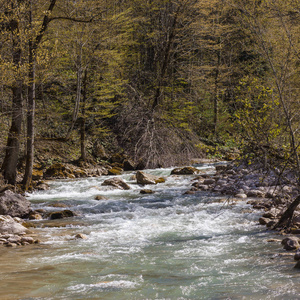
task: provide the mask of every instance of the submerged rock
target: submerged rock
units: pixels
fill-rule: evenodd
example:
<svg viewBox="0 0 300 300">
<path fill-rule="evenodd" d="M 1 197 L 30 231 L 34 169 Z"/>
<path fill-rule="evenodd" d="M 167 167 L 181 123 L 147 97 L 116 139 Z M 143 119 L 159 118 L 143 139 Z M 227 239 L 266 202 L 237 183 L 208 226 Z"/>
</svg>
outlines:
<svg viewBox="0 0 300 300">
<path fill-rule="evenodd" d="M 139 192 L 142 194 L 152 194 L 155 192 L 153 190 L 149 189 L 143 189 Z"/>
<path fill-rule="evenodd" d="M 30 202 L 24 197 L 9 190 L 6 190 L 0 194 L 0 215 L 9 215 L 13 217 L 27 217 L 30 212 Z"/>
<path fill-rule="evenodd" d="M 97 195 L 97 197 L 96 195 L 94 199 L 97 200 L 109 200 L 107 198 L 101 195 Z"/>
</svg>

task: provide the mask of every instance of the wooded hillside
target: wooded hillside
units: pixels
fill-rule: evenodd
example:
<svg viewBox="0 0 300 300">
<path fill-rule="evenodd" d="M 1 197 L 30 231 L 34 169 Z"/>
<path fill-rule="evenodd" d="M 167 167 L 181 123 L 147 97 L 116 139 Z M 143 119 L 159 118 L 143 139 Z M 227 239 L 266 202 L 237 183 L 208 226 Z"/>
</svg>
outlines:
<svg viewBox="0 0 300 300">
<path fill-rule="evenodd" d="M 78 160 L 102 160 L 95 149 L 123 152 L 146 168 L 179 163 L 187 158 L 206 154 L 219 155 L 235 147 L 250 161 L 256 157 L 262 158 L 266 166 L 276 160 L 277 166 L 294 167 L 300 175 L 299 147 L 300 7 L 300 0 L 109 0 L 0 0 L 0 128 L 2 133 L 0 148 L 3 177 L 8 183 L 15 184 L 21 163 L 25 160 L 23 183 L 26 189 L 30 185 L 35 156 L 35 143 L 41 145 L 46 140 L 58 140 L 69 145 Z"/>
</svg>

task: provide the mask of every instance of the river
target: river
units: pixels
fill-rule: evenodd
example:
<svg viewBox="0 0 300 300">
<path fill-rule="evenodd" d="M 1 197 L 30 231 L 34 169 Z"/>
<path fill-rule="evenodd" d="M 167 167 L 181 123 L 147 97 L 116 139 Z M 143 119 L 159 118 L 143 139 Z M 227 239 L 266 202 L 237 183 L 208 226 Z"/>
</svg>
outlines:
<svg viewBox="0 0 300 300">
<path fill-rule="evenodd" d="M 126 173 L 121 177 L 131 186 L 130 190 L 124 191 L 101 186 L 106 177 L 52 181 L 50 191 L 36 192 L 27 196 L 35 209 L 54 210 L 48 204 L 60 202 L 68 205 L 70 209 L 79 213 L 77 217 L 60 220 L 48 220 L 34 221 L 36 226 L 35 232 L 41 240 L 40 244 L 10 249 L 0 248 L 0 275 L 1 280 L 0 299 L 37 299 L 41 300 L 52 299 L 215 299 L 300 299 L 299 272 L 293 269 L 294 264 L 292 257 L 281 256 L 282 251 L 279 243 L 267 243 L 269 238 L 280 238 L 258 225 L 259 212 L 252 212 L 244 200 L 236 203 L 223 197 L 204 192 L 200 192 L 193 195 L 183 195 L 190 188 L 192 176 L 170 176 L 171 169 L 145 170 L 153 175 L 166 176 L 167 182 L 153 186 L 140 187 L 131 177 L 133 173 Z M 214 173 L 214 165 L 204 164 L 196 167 L 208 173 Z M 142 188 L 154 189 L 155 194 L 145 195 L 139 194 Z M 77 233 L 85 234 L 87 239 L 73 239 Z M 96 195 L 106 196 L 107 200 L 94 200 Z"/>
</svg>

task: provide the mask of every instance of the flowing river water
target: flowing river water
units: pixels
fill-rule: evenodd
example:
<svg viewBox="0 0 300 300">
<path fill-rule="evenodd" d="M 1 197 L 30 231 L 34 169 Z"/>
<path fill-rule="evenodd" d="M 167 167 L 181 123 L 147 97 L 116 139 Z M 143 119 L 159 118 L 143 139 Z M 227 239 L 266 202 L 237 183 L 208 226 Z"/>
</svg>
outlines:
<svg viewBox="0 0 300 300">
<path fill-rule="evenodd" d="M 0 299 L 189 299 L 300 299 L 300 273 L 292 268 L 294 264 L 292 257 L 281 257 L 282 250 L 279 243 L 267 243 L 268 239 L 275 237 L 263 227 L 258 225 L 259 212 L 251 212 L 249 205 L 242 201 L 232 205 L 231 201 L 210 193 L 200 192 L 193 195 L 183 195 L 190 188 L 192 176 L 170 176 L 171 169 L 145 170 L 152 174 L 166 177 L 166 183 L 150 186 L 141 187 L 131 179 L 132 173 L 125 173 L 122 177 L 132 188 L 126 191 L 100 186 L 107 177 L 52 181 L 50 191 L 36 192 L 27 196 L 35 209 L 54 210 L 49 204 L 57 202 L 67 204 L 71 210 L 78 212 L 80 216 L 59 220 L 47 220 L 35 221 L 37 227 L 35 231 L 41 240 L 41 244 L 10 249 L 0 248 Z M 205 164 L 196 166 L 206 172 L 214 172 L 214 165 Z M 142 188 L 152 188 L 156 193 L 149 195 L 139 194 Z M 88 239 L 73 239 L 77 233 L 84 233 Z M 104 195 L 108 200 L 94 200 L 96 195 Z"/>
</svg>

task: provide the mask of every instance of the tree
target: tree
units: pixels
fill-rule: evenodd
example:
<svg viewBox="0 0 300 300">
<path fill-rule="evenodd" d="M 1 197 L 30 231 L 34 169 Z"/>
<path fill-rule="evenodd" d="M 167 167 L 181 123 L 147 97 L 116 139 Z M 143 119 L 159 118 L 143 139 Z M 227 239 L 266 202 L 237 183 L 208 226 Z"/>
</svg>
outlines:
<svg viewBox="0 0 300 300">
<path fill-rule="evenodd" d="M 38 48 L 46 31 L 51 20 L 50 16 L 52 13 L 56 4 L 56 0 L 51 0 L 49 6 L 47 10 L 43 12 L 44 16 L 41 25 L 39 25 L 39 29 L 33 28 L 33 18 L 32 20 L 33 9 L 32 11 L 33 0 L 29 0 L 29 27 L 31 31 L 31 35 L 29 39 L 28 48 L 28 91 L 27 114 L 27 132 L 26 137 L 27 137 L 25 174 L 24 175 L 23 182 L 25 190 L 29 190 L 28 189 L 31 183 L 33 167 L 34 155 L 34 139 L 35 135 L 34 131 L 35 105 L 35 92 L 36 60 Z M 35 33 L 37 29 L 37 35 Z"/>
<path fill-rule="evenodd" d="M 269 70 L 269 80 L 272 85 L 274 96 L 279 103 L 277 113 L 282 121 L 279 123 L 281 127 L 281 131 L 277 139 L 272 144 L 271 149 L 279 149 L 282 158 L 281 163 L 277 160 L 277 168 L 281 165 L 281 176 L 284 171 L 289 169 L 293 171 L 296 176 L 295 186 L 299 189 L 300 177 L 300 164 L 298 152 L 299 145 L 299 104 L 297 91 L 299 84 L 299 29 L 299 1 L 281 1 L 275 0 L 246 2 L 241 0 L 231 1 L 240 11 L 240 17 L 242 22 L 249 30 L 251 34 L 256 40 L 257 47 L 268 64 Z M 294 211 L 300 202 L 297 196 L 279 222 L 275 227 L 281 225 L 293 216 Z M 267 154 L 272 155 L 271 150 Z"/>
<path fill-rule="evenodd" d="M 11 88 L 12 94 L 11 126 L 9 131 L 6 148 L 6 152 L 1 169 L 4 175 L 4 179 L 10 184 L 16 184 L 17 166 L 20 148 L 21 131 L 23 115 L 23 97 L 24 75 L 23 71 L 24 67 L 22 60 L 24 48 L 24 41 L 22 37 L 24 34 L 25 29 L 22 20 L 26 12 L 25 5 L 27 1 L 21 0 L 15 1 L 5 1 L 5 3 L 1 3 L 2 12 L 0 17 L 2 30 L 2 38 L 8 47 L 7 51 L 11 52 L 11 56 L 2 53 L 1 57 L 2 59 L 3 73 L 7 75 L 6 79 L 9 79 L 7 83 Z M 8 68 L 10 72 L 6 72 Z"/>
</svg>

